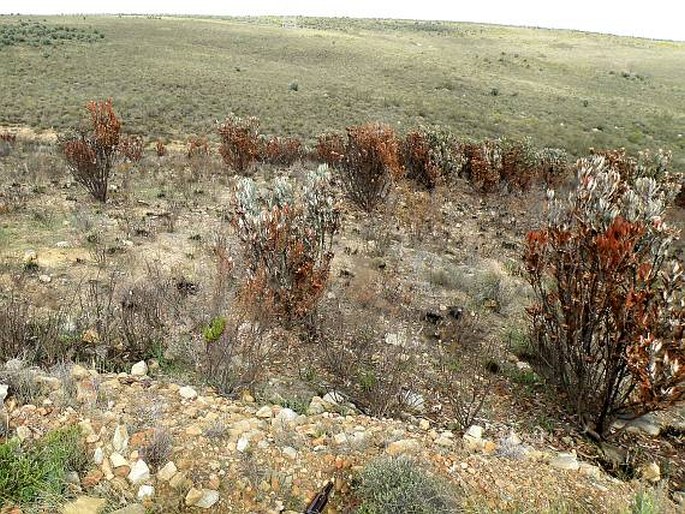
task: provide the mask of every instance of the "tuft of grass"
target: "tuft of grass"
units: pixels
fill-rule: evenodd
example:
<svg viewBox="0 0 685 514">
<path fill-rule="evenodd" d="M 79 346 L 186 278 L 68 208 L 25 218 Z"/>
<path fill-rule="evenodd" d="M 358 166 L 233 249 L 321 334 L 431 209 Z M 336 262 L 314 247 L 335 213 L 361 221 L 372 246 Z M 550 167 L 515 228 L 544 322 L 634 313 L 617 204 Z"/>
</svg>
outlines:
<svg viewBox="0 0 685 514">
<path fill-rule="evenodd" d="M 457 511 L 456 495 L 449 484 L 424 470 L 411 458 L 404 456 L 374 460 L 364 468 L 359 477 L 357 493 L 362 503 L 356 514 L 451 514 Z"/>
<path fill-rule="evenodd" d="M 35 443 L 21 443 L 16 439 L 0 444 L 0 503 L 6 502 L 26 505 L 57 500 L 64 495 L 66 488 L 66 476 L 69 471 L 83 472 L 87 464 L 87 458 L 80 431 L 77 425 L 52 431 Z"/>
</svg>

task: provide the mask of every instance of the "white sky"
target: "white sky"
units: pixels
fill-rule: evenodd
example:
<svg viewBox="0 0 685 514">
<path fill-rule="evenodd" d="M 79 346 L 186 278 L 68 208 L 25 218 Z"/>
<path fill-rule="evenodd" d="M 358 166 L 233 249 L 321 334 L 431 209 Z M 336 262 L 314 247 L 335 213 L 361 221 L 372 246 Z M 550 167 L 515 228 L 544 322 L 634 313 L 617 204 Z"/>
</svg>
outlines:
<svg viewBox="0 0 685 514">
<path fill-rule="evenodd" d="M 644 37 L 685 41 L 685 1 L 681 0 L 454 0 L 313 0 L 254 0 L 250 1 L 212 0 L 127 0 L 120 1 L 66 0 L 0 0 L 0 13 L 43 14 L 74 13 L 144 13 L 242 15 L 290 15 L 335 16 L 447 20 L 574 29 Z"/>
</svg>

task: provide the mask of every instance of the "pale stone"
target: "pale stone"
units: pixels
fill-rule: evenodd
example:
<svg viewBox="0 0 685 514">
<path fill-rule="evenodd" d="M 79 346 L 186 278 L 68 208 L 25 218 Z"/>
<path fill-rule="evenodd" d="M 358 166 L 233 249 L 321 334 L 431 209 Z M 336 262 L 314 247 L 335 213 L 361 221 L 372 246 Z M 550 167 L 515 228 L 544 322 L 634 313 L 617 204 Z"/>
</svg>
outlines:
<svg viewBox="0 0 685 514">
<path fill-rule="evenodd" d="M 430 421 L 426 419 L 423 418 L 419 420 L 419 424 L 418 425 L 420 429 L 426 431 L 430 429 Z"/>
<path fill-rule="evenodd" d="M 184 501 L 187 506 L 194 506 L 201 500 L 202 496 L 202 490 L 192 487 L 187 493 Z"/>
<path fill-rule="evenodd" d="M 52 277 L 49 275 L 45 274 L 41 274 L 38 278 L 40 282 L 45 283 L 49 283 L 52 281 Z"/>
<path fill-rule="evenodd" d="M 125 425 L 118 425 L 115 429 L 113 438 L 112 443 L 113 447 L 116 451 L 121 453 L 125 452 L 128 446 L 129 437 L 127 429 Z"/>
<path fill-rule="evenodd" d="M 177 472 L 177 468 L 174 462 L 170 461 L 163 466 L 158 472 L 156 476 L 158 480 L 166 482 L 170 481 Z"/>
<path fill-rule="evenodd" d="M 291 460 L 295 460 L 297 456 L 297 451 L 294 447 L 286 446 L 281 450 L 284 455 Z"/>
<path fill-rule="evenodd" d="M 4 402 L 4 401 L 8 395 L 8 391 L 9 387 L 7 384 L 0 384 L 0 403 Z"/>
<path fill-rule="evenodd" d="M 333 436 L 333 440 L 334 442 L 337 446 L 341 446 L 347 444 L 348 440 L 347 435 L 344 433 L 338 433 Z"/>
<path fill-rule="evenodd" d="M 16 428 L 16 435 L 21 442 L 25 441 L 31 437 L 31 433 L 30 429 L 26 426 L 22 425 Z"/>
<path fill-rule="evenodd" d="M 116 452 L 115 452 L 111 454 L 109 458 L 110 462 L 112 468 L 117 468 L 123 466 L 128 466 L 129 464 L 127 460 L 120 454 Z"/>
<path fill-rule="evenodd" d="M 553 467 L 563 470 L 574 471 L 578 471 L 580 468 L 580 464 L 578 461 L 575 453 L 560 453 L 551 460 L 549 464 Z"/>
<path fill-rule="evenodd" d="M 257 411 L 255 415 L 257 418 L 264 419 L 272 418 L 273 416 L 273 411 L 271 407 L 269 406 L 263 406 Z"/>
<path fill-rule="evenodd" d="M 307 410 L 307 414 L 311 416 L 312 415 L 319 415 L 324 413 L 327 409 L 328 403 L 324 402 L 322 398 L 318 396 L 314 396 L 310 402 Z"/>
<path fill-rule="evenodd" d="M 133 465 L 127 478 L 133 484 L 137 484 L 146 480 L 150 478 L 150 472 L 149 468 L 145 462 L 141 459 L 139 459 Z"/>
<path fill-rule="evenodd" d="M 214 490 L 208 489 L 202 489 L 201 493 L 202 495 L 200 499 L 194 505 L 199 508 L 208 509 L 214 506 L 219 500 L 220 496 L 218 492 Z"/>
<path fill-rule="evenodd" d="M 146 362 L 141 360 L 132 366 L 131 371 L 131 375 L 134 376 L 143 376 L 147 375 L 148 371 L 148 367 L 146 363 Z"/>
<path fill-rule="evenodd" d="M 147 498 L 150 498 L 154 496 L 155 490 L 153 486 L 149 485 L 141 485 L 137 493 L 137 499 L 141 501 Z"/>
<path fill-rule="evenodd" d="M 298 418 L 298 414 L 289 408 L 285 408 L 280 410 L 276 417 L 277 420 L 284 424 L 288 424 L 293 422 Z"/>
<path fill-rule="evenodd" d="M 94 452 L 93 459 L 94 463 L 99 466 L 103 463 L 104 459 L 104 453 L 102 448 L 101 447 L 97 447 Z"/>
<path fill-rule="evenodd" d="M 106 505 L 106 501 L 105 499 L 82 496 L 71 502 L 64 505 L 62 511 L 63 514 L 100 514 L 104 509 Z"/>
<path fill-rule="evenodd" d="M 189 386 L 184 386 L 179 389 L 179 393 L 181 397 L 187 400 L 192 400 L 196 399 L 198 395 L 197 391 L 193 388 Z"/>
<path fill-rule="evenodd" d="M 84 367 L 78 364 L 74 364 L 70 371 L 70 376 L 75 380 L 82 380 L 89 377 L 90 375 L 89 371 Z"/>
<path fill-rule="evenodd" d="M 585 476 L 596 479 L 599 479 L 601 476 L 601 469 L 597 466 L 582 462 L 580 463 L 579 472 Z"/>
<path fill-rule="evenodd" d="M 445 447 L 451 447 L 454 443 L 454 439 L 443 436 L 440 436 L 435 442 L 437 445 Z"/>
<path fill-rule="evenodd" d="M 236 447 L 237 451 L 241 452 L 242 453 L 246 451 L 249 446 L 249 440 L 244 436 L 243 436 L 238 439 Z"/>
<path fill-rule="evenodd" d="M 642 478 L 651 482 L 656 482 L 660 481 L 661 477 L 660 472 L 660 468 L 658 464 L 653 462 L 644 466 L 641 470 L 641 474 Z"/>
<path fill-rule="evenodd" d="M 463 437 L 464 446 L 467 450 L 472 451 L 476 451 L 482 449 L 484 445 L 484 441 L 482 440 L 483 428 L 477 425 L 471 425 L 467 430 Z"/>
<path fill-rule="evenodd" d="M 420 445 L 418 441 L 413 439 L 405 439 L 391 442 L 386 449 L 386 453 L 393 456 L 401 454 L 409 453 L 409 454 L 418 452 L 420 448 Z"/>
</svg>

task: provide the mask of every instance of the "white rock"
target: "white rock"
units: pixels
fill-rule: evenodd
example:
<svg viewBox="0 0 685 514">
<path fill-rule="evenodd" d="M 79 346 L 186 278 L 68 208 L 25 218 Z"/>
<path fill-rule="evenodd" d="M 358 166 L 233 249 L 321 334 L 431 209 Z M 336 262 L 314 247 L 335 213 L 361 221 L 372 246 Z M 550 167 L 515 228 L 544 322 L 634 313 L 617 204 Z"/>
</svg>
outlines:
<svg viewBox="0 0 685 514">
<path fill-rule="evenodd" d="M 328 403 L 324 402 L 322 398 L 318 396 L 314 396 L 310 402 L 307 412 L 308 415 L 319 415 L 324 413 L 327 409 Z"/>
<path fill-rule="evenodd" d="M 516 364 L 517 369 L 521 371 L 527 371 L 532 369 L 529 363 L 528 363 L 524 361 L 517 361 Z"/>
<path fill-rule="evenodd" d="M 553 467 L 563 470 L 574 471 L 578 471 L 580 468 L 580 464 L 575 453 L 565 453 L 561 452 L 548 463 Z"/>
<path fill-rule="evenodd" d="M 131 371 L 131 375 L 134 376 L 143 376 L 147 375 L 148 371 L 148 367 L 145 361 L 140 361 L 138 362 L 132 366 Z"/>
<path fill-rule="evenodd" d="M 285 408 L 280 410 L 275 419 L 283 424 L 289 424 L 294 422 L 298 418 L 298 414 L 289 408 Z"/>
<path fill-rule="evenodd" d="M 412 391 L 407 391 L 402 395 L 402 399 L 406 406 L 412 409 L 420 412 L 425 409 L 425 398 L 420 394 L 416 392 Z"/>
<path fill-rule="evenodd" d="M 137 499 L 141 501 L 147 498 L 150 498 L 154 496 L 155 490 L 153 486 L 149 485 L 141 485 L 137 493 Z"/>
<path fill-rule="evenodd" d="M 31 433 L 30 429 L 26 426 L 25 425 L 21 425 L 16 428 L 16 435 L 18 439 L 22 442 L 30 438 L 31 437 Z"/>
<path fill-rule="evenodd" d="M 170 461 L 159 470 L 156 476 L 158 480 L 168 482 L 177 472 L 177 468 L 174 463 L 174 462 Z"/>
<path fill-rule="evenodd" d="M 335 406 L 343 403 L 346 401 L 344 396 L 340 393 L 336 391 L 333 391 L 326 393 L 322 399 L 327 404 Z"/>
<path fill-rule="evenodd" d="M 282 448 L 282 452 L 285 456 L 291 460 L 295 460 L 297 457 L 297 451 L 295 448 L 288 446 Z"/>
<path fill-rule="evenodd" d="M 641 470 L 641 474 L 642 478 L 651 482 L 659 482 L 661 478 L 660 472 L 660 468 L 658 464 L 654 462 L 644 466 Z"/>
<path fill-rule="evenodd" d="M 214 490 L 208 489 L 202 489 L 202 496 L 198 502 L 194 506 L 205 509 L 208 509 L 214 506 L 219 500 L 220 496 L 218 492 Z"/>
<path fill-rule="evenodd" d="M 115 452 L 111 454 L 109 458 L 110 462 L 112 468 L 117 468 L 123 466 L 128 466 L 129 464 L 127 460 L 120 454 L 116 452 Z"/>
<path fill-rule="evenodd" d="M 269 406 L 263 406 L 257 411 L 255 415 L 257 418 L 264 419 L 272 418 L 273 416 L 273 411 L 271 407 Z"/>
<path fill-rule="evenodd" d="M 39 274 L 38 280 L 43 283 L 50 283 L 52 279 L 53 278 L 49 275 L 45 274 L 41 274 L 40 276 Z"/>
<path fill-rule="evenodd" d="M 430 429 L 430 421 L 427 419 L 423 418 L 419 420 L 419 424 L 418 425 L 421 430 L 426 431 Z"/>
<path fill-rule="evenodd" d="M 115 429 L 112 441 L 113 448 L 120 453 L 124 453 L 128 446 L 129 436 L 125 425 L 118 425 Z"/>
<path fill-rule="evenodd" d="M 137 484 L 145 481 L 150 478 L 150 472 L 149 468 L 145 462 L 140 458 L 131 468 L 130 472 L 127 478 L 133 484 Z"/>
<path fill-rule="evenodd" d="M 69 242 L 67 241 L 60 241 L 55 244 L 55 247 L 60 248 L 68 248 L 71 246 Z"/>
<path fill-rule="evenodd" d="M 104 453 L 102 448 L 101 447 L 97 447 L 94 452 L 93 459 L 94 463 L 99 466 L 104 462 Z"/>
<path fill-rule="evenodd" d="M 70 377 L 76 380 L 81 380 L 90 376 L 90 374 L 88 370 L 82 366 L 78 364 L 74 364 L 70 371 Z"/>
<path fill-rule="evenodd" d="M 475 439 L 482 439 L 483 432 L 483 428 L 481 426 L 477 425 L 471 425 L 467 430 L 464 435 L 464 437 L 469 437 Z"/>
<path fill-rule="evenodd" d="M 10 387 L 6 384 L 0 384 L 0 403 L 1 403 L 5 400 L 8 395 L 8 389 Z"/>
<path fill-rule="evenodd" d="M 337 446 L 341 446 L 347 444 L 348 440 L 348 439 L 347 435 L 343 432 L 336 434 L 332 437 L 334 442 Z"/>
<path fill-rule="evenodd" d="M 179 389 L 179 393 L 181 397 L 187 400 L 192 400 L 196 399 L 198 395 L 197 391 L 193 388 L 189 386 L 184 386 Z"/>
<path fill-rule="evenodd" d="M 387 446 L 386 451 L 389 455 L 396 455 L 408 453 L 415 453 L 419 451 L 420 445 L 418 441 L 413 439 L 402 439 L 391 443 Z"/>
<path fill-rule="evenodd" d="M 249 446 L 249 440 L 244 436 L 243 436 L 238 439 L 236 447 L 237 451 L 241 452 L 242 453 L 246 451 Z"/>
</svg>

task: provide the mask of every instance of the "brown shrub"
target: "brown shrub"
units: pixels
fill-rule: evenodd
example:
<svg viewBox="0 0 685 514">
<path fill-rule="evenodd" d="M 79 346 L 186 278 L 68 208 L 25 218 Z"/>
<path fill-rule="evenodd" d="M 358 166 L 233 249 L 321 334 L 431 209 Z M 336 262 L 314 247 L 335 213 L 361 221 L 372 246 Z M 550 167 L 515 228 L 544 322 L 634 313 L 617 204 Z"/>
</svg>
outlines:
<svg viewBox="0 0 685 514">
<path fill-rule="evenodd" d="M 92 101 L 88 102 L 86 107 L 90 115 L 90 130 L 82 133 L 79 137 L 68 139 L 61 145 L 69 167 L 76 181 L 83 185 L 94 198 L 102 202 L 106 201 L 111 170 L 119 145 L 121 124 L 112 107 L 112 99 L 100 102 Z"/>
<path fill-rule="evenodd" d="M 155 145 L 155 149 L 157 157 L 162 157 L 166 155 L 167 154 L 167 150 L 166 146 L 163 141 L 159 140 L 158 140 Z"/>
<path fill-rule="evenodd" d="M 375 210 L 378 205 L 386 199 L 393 181 L 402 176 L 402 168 L 399 161 L 399 146 L 397 138 L 393 129 L 386 124 L 371 124 L 349 127 L 347 131 L 347 141 L 344 148 L 344 157 L 342 161 L 342 172 L 343 184 L 350 199 L 359 207 L 368 213 Z"/>
<path fill-rule="evenodd" d="M 319 162 L 327 164 L 330 168 L 337 168 L 341 163 L 344 157 L 345 149 L 345 140 L 343 134 L 336 132 L 329 132 L 318 136 L 314 153 L 315 159 Z"/>
<path fill-rule="evenodd" d="M 219 127 L 218 130 L 221 140 L 221 144 L 219 150 L 225 164 L 239 173 L 245 173 L 252 167 L 260 155 L 260 148 L 259 121 L 256 117 L 240 118 L 231 113 Z"/>
<path fill-rule="evenodd" d="M 129 162 L 136 163 L 141 162 L 144 146 L 142 137 L 135 135 L 121 137 L 118 150 L 122 157 Z"/>
<path fill-rule="evenodd" d="M 191 137 L 188 141 L 186 154 L 187 158 L 191 159 L 204 158 L 209 156 L 209 150 L 208 141 L 206 137 Z"/>
<path fill-rule="evenodd" d="M 272 136 L 265 141 L 261 150 L 259 159 L 263 162 L 274 165 L 281 166 L 290 166 L 299 160 L 302 156 L 303 147 L 302 143 L 299 139 L 290 137 L 284 138 L 276 136 Z"/>
</svg>

